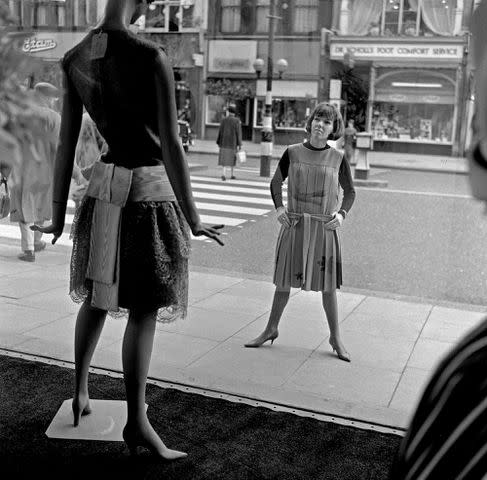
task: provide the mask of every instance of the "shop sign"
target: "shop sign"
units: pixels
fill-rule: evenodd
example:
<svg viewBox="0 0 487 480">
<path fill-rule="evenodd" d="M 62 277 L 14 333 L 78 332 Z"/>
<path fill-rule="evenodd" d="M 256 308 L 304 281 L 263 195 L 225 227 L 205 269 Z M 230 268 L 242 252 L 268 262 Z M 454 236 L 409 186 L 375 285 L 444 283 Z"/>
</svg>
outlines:
<svg viewBox="0 0 487 480">
<path fill-rule="evenodd" d="M 399 44 L 393 45 L 365 43 L 355 43 L 357 44 L 335 42 L 330 45 L 330 55 L 332 59 L 343 59 L 346 52 L 353 53 L 355 58 L 371 60 L 381 59 L 400 60 L 450 60 L 461 61 L 463 54 L 463 44 L 454 45 L 450 44 Z"/>
<path fill-rule="evenodd" d="M 211 72 L 255 73 L 253 67 L 253 63 L 257 57 L 257 41 L 230 41 L 214 40 L 209 42 L 208 69 Z"/>
<path fill-rule="evenodd" d="M 54 39 L 47 38 L 43 38 L 32 37 L 25 40 L 21 50 L 26 53 L 32 53 L 44 51 L 49 50 L 56 48 L 57 44 Z"/>
<path fill-rule="evenodd" d="M 32 36 L 26 39 L 23 43 L 21 49 L 23 52 L 33 56 L 47 60 L 59 60 L 69 50 L 81 41 L 86 36 L 87 32 L 47 32 L 37 32 Z"/>
</svg>

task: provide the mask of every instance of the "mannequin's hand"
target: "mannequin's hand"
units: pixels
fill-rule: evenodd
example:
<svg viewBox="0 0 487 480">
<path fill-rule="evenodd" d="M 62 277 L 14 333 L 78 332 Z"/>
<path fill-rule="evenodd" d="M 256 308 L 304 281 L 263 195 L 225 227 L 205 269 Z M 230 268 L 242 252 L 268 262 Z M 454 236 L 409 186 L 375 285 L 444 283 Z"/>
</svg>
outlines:
<svg viewBox="0 0 487 480">
<path fill-rule="evenodd" d="M 277 218 L 280 223 L 287 228 L 291 227 L 291 222 L 288 215 L 287 216 L 287 211 L 285 207 L 282 206 L 277 208 L 276 213 L 277 211 Z"/>
<path fill-rule="evenodd" d="M 224 244 L 219 237 L 221 232 L 217 231 L 225 227 L 223 224 L 219 225 L 207 226 L 202 225 L 204 224 L 198 224 L 192 228 L 192 232 L 194 236 L 205 236 L 215 241 L 222 246 L 224 246 Z"/>
<path fill-rule="evenodd" d="M 329 230 L 335 230 L 339 228 L 342 224 L 344 219 L 342 215 L 339 213 L 334 213 L 334 218 L 325 224 L 324 227 Z"/>
<path fill-rule="evenodd" d="M 54 236 L 52 240 L 52 244 L 54 245 L 59 237 L 62 235 L 64 227 L 64 223 L 63 225 L 58 225 L 50 224 L 50 225 L 43 227 L 41 227 L 36 225 L 29 227 L 33 231 L 37 231 L 41 232 L 45 234 L 53 234 Z"/>
</svg>

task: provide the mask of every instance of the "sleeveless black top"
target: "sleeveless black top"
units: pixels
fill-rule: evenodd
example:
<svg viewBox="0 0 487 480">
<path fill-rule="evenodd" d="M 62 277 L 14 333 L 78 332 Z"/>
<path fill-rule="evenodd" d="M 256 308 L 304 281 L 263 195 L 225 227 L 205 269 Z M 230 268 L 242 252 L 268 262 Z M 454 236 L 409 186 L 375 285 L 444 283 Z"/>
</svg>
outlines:
<svg viewBox="0 0 487 480">
<path fill-rule="evenodd" d="M 154 73 L 154 63 L 161 47 L 155 43 L 139 38 L 129 31 L 97 29 L 90 32 L 79 44 L 66 53 L 62 61 L 62 66 L 68 78 L 80 97 L 82 102 L 108 145 L 108 150 L 102 161 L 131 169 L 142 166 L 152 166 L 162 164 L 160 140 L 159 136 Z M 101 32 L 107 34 L 107 46 L 105 55 L 98 59 L 91 59 L 92 38 Z"/>
</svg>

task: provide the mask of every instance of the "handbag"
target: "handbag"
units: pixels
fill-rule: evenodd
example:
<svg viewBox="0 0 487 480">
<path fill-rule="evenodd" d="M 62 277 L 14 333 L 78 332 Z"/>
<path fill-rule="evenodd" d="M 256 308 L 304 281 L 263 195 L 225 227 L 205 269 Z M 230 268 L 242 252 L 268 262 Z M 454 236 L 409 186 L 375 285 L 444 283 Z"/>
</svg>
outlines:
<svg viewBox="0 0 487 480">
<path fill-rule="evenodd" d="M 237 159 L 240 164 L 241 162 L 241 164 L 246 162 L 246 152 L 243 150 L 238 150 L 237 153 Z"/>
<path fill-rule="evenodd" d="M 6 178 L 2 177 L 0 181 L 0 219 L 2 219 L 9 215 L 10 211 L 10 199 L 8 187 Z"/>
</svg>

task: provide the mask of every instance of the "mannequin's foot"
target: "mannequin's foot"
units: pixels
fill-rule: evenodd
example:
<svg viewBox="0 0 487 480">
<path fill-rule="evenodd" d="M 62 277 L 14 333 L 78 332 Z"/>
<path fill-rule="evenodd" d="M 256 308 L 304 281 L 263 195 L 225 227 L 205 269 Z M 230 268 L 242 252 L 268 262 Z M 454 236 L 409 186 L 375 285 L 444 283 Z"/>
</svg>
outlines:
<svg viewBox="0 0 487 480">
<path fill-rule="evenodd" d="M 329 342 L 333 350 L 337 355 L 339 359 L 347 362 L 351 362 L 350 354 L 348 353 L 340 339 L 332 339 L 330 336 Z"/>
<path fill-rule="evenodd" d="M 257 348 L 263 345 L 265 342 L 270 341 L 272 346 L 274 341 L 278 336 L 278 330 L 274 330 L 276 331 L 268 332 L 264 331 L 263 333 L 256 338 L 250 342 L 246 343 L 244 346 L 248 348 Z"/>
<path fill-rule="evenodd" d="M 226 179 L 226 178 L 223 174 L 221 177 L 222 181 L 225 181 Z"/>
<path fill-rule="evenodd" d="M 88 395 L 77 395 L 72 399 L 73 423 L 74 427 L 78 427 L 81 416 L 84 416 L 90 414 L 92 410 L 91 409 Z"/>
<path fill-rule="evenodd" d="M 235 179 L 237 178 L 233 175 L 232 174 L 231 179 Z"/>
<path fill-rule="evenodd" d="M 154 455 L 168 461 L 187 457 L 187 453 L 175 450 L 169 449 L 164 443 L 152 427 L 148 421 L 143 425 L 125 426 L 123 432 L 123 438 L 131 454 L 136 456 L 139 452 L 139 447 L 146 448 Z"/>
</svg>

